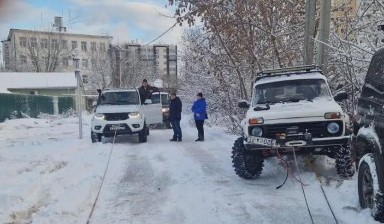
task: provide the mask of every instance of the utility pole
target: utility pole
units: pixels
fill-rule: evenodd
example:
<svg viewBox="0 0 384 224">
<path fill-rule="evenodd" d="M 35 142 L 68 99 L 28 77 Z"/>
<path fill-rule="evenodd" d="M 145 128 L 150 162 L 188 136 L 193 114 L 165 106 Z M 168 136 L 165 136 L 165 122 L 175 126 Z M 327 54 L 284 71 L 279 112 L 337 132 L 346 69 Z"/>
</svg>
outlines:
<svg viewBox="0 0 384 224">
<path fill-rule="evenodd" d="M 317 63 L 322 69 L 325 75 L 327 73 L 328 57 L 328 48 L 330 29 L 331 4 L 331 0 L 321 0 L 320 13 L 320 20 L 319 39 L 318 48 Z"/>
<path fill-rule="evenodd" d="M 306 7 L 305 22 L 305 26 L 304 47 L 304 64 L 307 65 L 311 65 L 313 64 L 314 52 L 314 41 L 313 39 L 315 35 L 315 25 L 316 5 L 316 1 L 318 0 L 306 0 Z"/>
<path fill-rule="evenodd" d="M 81 96 L 81 92 L 82 80 L 80 74 L 79 63 L 80 59 L 75 56 L 74 58 L 73 56 L 73 61 L 75 69 L 75 76 L 77 80 L 76 100 L 77 104 L 77 110 L 79 121 L 79 139 L 81 139 L 83 138 L 82 133 L 82 109 Z"/>
</svg>

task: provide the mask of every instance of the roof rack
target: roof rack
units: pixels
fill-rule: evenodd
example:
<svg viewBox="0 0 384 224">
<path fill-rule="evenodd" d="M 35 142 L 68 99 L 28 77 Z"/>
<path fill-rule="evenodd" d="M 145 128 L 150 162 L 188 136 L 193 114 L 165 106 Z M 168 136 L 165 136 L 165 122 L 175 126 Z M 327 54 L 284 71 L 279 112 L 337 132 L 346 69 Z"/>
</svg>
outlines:
<svg viewBox="0 0 384 224">
<path fill-rule="evenodd" d="M 257 73 L 256 77 L 256 81 L 262 78 L 267 77 L 285 75 L 294 73 L 295 74 L 300 74 L 314 72 L 314 71 L 319 72 L 322 74 L 323 74 L 321 69 L 319 66 L 313 65 L 305 65 L 307 66 L 293 67 L 287 68 L 283 68 L 268 70 L 264 70 Z"/>
</svg>

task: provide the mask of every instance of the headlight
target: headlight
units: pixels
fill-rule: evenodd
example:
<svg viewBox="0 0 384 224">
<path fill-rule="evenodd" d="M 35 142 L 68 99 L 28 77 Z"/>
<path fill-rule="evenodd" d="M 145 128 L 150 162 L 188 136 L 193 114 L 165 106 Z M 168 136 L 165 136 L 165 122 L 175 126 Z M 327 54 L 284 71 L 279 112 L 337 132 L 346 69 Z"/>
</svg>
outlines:
<svg viewBox="0 0 384 224">
<path fill-rule="evenodd" d="M 105 117 L 105 115 L 103 114 L 97 113 L 93 116 L 97 119 L 103 120 Z"/>
<path fill-rule="evenodd" d="M 325 119 L 337 119 L 341 118 L 341 113 L 337 112 L 327 112 L 329 113 L 325 113 L 324 116 Z"/>
<path fill-rule="evenodd" d="M 327 127 L 328 132 L 332 134 L 334 134 L 338 132 L 339 132 L 340 128 L 340 127 L 337 123 L 333 122 L 331 123 L 329 123 Z"/>
<path fill-rule="evenodd" d="M 162 108 L 162 112 L 165 113 L 163 112 L 168 112 L 169 110 L 169 108 Z"/>
<path fill-rule="evenodd" d="M 263 135 L 263 131 L 262 128 L 258 127 L 254 127 L 251 132 L 252 136 L 262 137 L 261 136 Z"/>
<path fill-rule="evenodd" d="M 129 118 L 139 118 L 140 117 L 140 113 L 138 112 L 132 112 L 130 113 L 129 114 Z"/>
</svg>

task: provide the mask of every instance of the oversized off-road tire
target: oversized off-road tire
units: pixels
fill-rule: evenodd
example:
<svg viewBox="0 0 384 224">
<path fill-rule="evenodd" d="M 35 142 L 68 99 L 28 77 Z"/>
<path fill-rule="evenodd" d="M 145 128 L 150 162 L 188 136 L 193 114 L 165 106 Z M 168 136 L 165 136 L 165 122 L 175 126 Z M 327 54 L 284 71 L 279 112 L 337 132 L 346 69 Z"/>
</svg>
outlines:
<svg viewBox="0 0 384 224">
<path fill-rule="evenodd" d="M 371 213 L 375 220 L 384 223 L 384 198 L 383 194 L 379 193 L 378 184 L 379 184 L 377 178 L 376 168 L 372 154 L 367 154 L 363 159 L 360 165 L 358 172 L 358 185 L 359 201 L 362 208 L 370 208 Z M 371 162 L 367 162 L 368 159 Z M 373 179 L 376 178 L 376 180 Z"/>
<path fill-rule="evenodd" d="M 96 132 L 91 131 L 91 137 L 92 143 L 99 142 L 101 142 L 102 138 L 102 135 L 98 133 L 94 133 Z"/>
<path fill-rule="evenodd" d="M 352 177 L 354 174 L 354 168 L 350 153 L 350 147 L 348 146 L 344 147 L 341 147 L 337 149 L 336 158 L 336 166 L 337 172 L 339 176 L 346 179 Z"/>
<path fill-rule="evenodd" d="M 139 143 L 143 143 L 147 142 L 148 130 L 149 129 L 145 123 L 144 126 L 142 130 L 138 132 Z"/>
<path fill-rule="evenodd" d="M 262 156 L 261 151 L 246 151 L 243 142 L 243 137 L 239 137 L 235 142 L 233 147 L 232 148 L 232 161 L 234 169 L 237 175 L 245 179 L 255 179 L 259 177 L 262 172 L 264 163 L 264 160 Z"/>
</svg>

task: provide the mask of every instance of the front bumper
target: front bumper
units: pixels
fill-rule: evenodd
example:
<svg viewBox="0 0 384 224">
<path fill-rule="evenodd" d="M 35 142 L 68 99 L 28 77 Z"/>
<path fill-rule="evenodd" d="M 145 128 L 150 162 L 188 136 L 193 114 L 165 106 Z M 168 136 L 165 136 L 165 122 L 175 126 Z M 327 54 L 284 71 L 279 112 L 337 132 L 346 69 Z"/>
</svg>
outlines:
<svg viewBox="0 0 384 224">
<path fill-rule="evenodd" d="M 144 120 L 139 118 L 130 118 L 126 120 L 113 121 L 109 121 L 98 119 L 93 118 L 91 124 L 91 128 L 94 133 L 96 133 L 106 135 L 112 135 L 116 133 L 117 135 L 126 134 L 133 134 L 137 133 L 143 129 L 144 127 Z"/>
<path fill-rule="evenodd" d="M 289 141 L 284 144 L 279 143 L 275 144 L 271 144 L 270 146 L 261 145 L 252 143 L 249 139 L 245 139 L 244 144 L 246 149 L 249 150 L 253 150 L 274 149 L 291 149 L 296 146 L 297 148 L 301 148 L 312 149 L 314 150 L 318 148 L 329 148 L 337 146 L 342 146 L 347 145 L 351 138 L 351 136 L 343 136 L 339 137 L 319 138 L 313 138 L 310 143 L 303 140 L 297 141 L 292 141 L 292 143 L 297 143 L 297 145 L 293 144 L 289 144 Z M 298 143 L 303 143 L 301 144 Z"/>
</svg>

